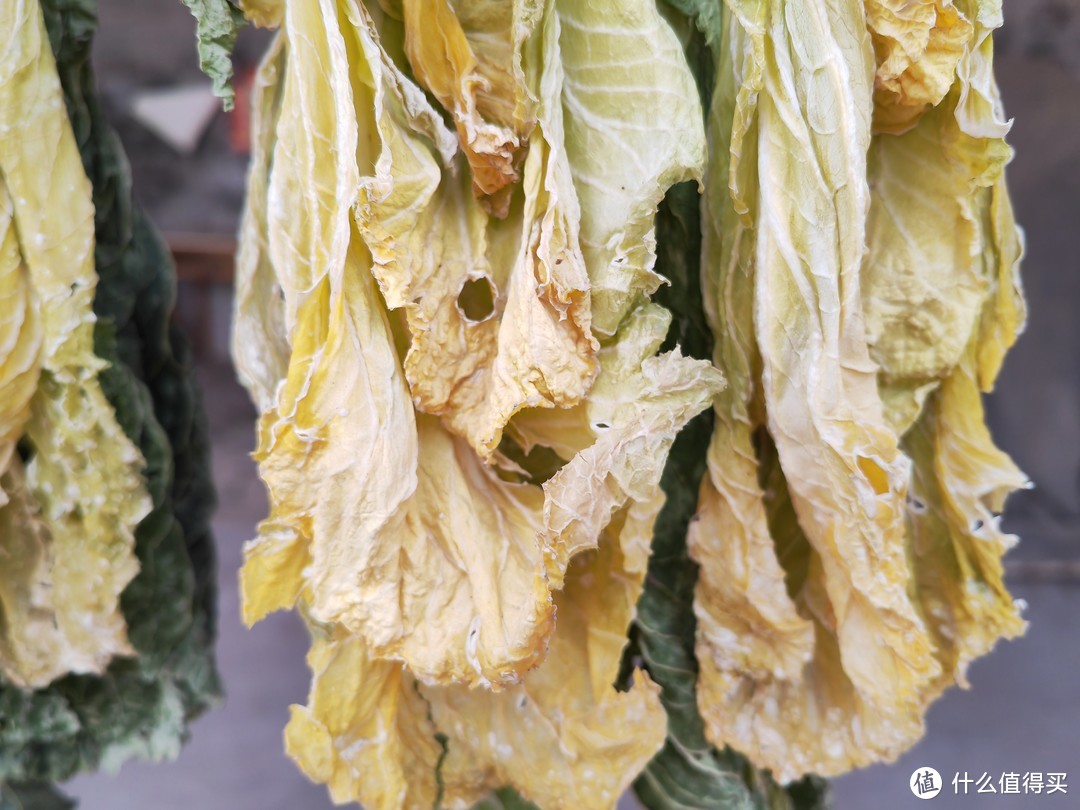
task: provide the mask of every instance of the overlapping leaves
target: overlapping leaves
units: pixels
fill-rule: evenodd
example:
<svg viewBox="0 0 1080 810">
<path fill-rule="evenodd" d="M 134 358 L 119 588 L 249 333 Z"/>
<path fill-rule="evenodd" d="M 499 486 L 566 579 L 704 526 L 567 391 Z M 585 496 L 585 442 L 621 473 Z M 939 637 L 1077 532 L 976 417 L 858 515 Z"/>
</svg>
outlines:
<svg viewBox="0 0 1080 810">
<path fill-rule="evenodd" d="M 124 523 L 88 527 L 79 536 L 80 554 L 63 562 L 90 577 L 99 566 L 132 579 L 119 595 L 118 614 L 126 641 L 122 654 L 91 670 L 62 660 L 57 675 L 30 691 L 7 681 L 0 688 L 0 780 L 15 780 L 4 789 L 4 800 L 42 802 L 50 795 L 43 782 L 66 779 L 80 770 L 116 766 L 129 757 L 170 758 L 177 754 L 189 720 L 215 700 L 219 690 L 213 660 L 214 565 L 208 518 L 214 495 L 209 480 L 206 434 L 184 339 L 169 321 L 175 286 L 169 257 L 160 239 L 133 204 L 126 163 L 115 136 L 104 121 L 89 66 L 90 45 L 96 22 L 92 4 L 81 0 L 48 0 L 24 5 L 36 20 L 10 54 L 26 53 L 28 43 L 57 67 L 42 79 L 37 91 L 64 152 L 26 170 L 63 199 L 47 214 L 53 228 L 77 240 L 83 255 L 45 236 L 38 244 L 59 251 L 58 270 L 85 269 L 86 279 L 55 300 L 86 302 L 79 319 L 44 320 L 48 343 L 79 346 L 70 374 L 80 374 L 79 402 L 89 415 L 87 374 L 99 381 L 103 405 L 132 457 L 131 466 L 143 495 L 126 499 L 144 515 L 134 528 L 132 561 L 108 551 L 104 541 Z M 87 499 L 78 506 L 84 520 L 106 520 L 101 495 L 124 479 L 101 467 L 111 445 L 99 435 L 81 433 L 86 418 L 69 409 L 52 424 L 94 449 L 84 457 Z M 11 458 L 29 468 L 46 463 L 67 464 L 58 447 L 22 443 Z M 4 543 L 29 541 L 25 524 L 4 532 Z M 37 131 L 24 142 L 45 149 L 51 141 Z M 38 539 L 48 528 L 48 513 L 39 511 Z M 65 550 L 53 543 L 51 553 L 58 565 Z M 86 217 L 65 232 L 65 217 Z M 33 279 L 34 252 L 23 251 Z"/>
</svg>

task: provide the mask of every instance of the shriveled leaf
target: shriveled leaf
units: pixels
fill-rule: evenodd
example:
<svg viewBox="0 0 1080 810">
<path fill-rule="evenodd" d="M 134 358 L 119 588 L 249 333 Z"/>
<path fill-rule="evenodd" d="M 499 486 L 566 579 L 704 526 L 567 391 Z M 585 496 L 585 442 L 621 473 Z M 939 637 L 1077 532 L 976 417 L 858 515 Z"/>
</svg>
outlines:
<svg viewBox="0 0 1080 810">
<path fill-rule="evenodd" d="M 595 551 L 577 557 L 568 573 L 565 587 L 555 597 L 560 621 L 545 662 L 519 685 L 495 694 L 455 687 L 422 688 L 436 725 L 447 737 L 447 756 L 440 772 L 445 791 L 443 799 L 448 807 L 469 807 L 491 789 L 510 784 L 524 798 L 543 808 L 610 808 L 664 741 L 665 717 L 656 687 L 643 672 L 635 672 L 630 690 L 620 693 L 613 688 L 626 635 L 645 576 L 645 565 L 628 526 L 635 518 L 624 513 L 614 520 Z M 649 530 L 655 517 L 657 502 L 644 522 Z"/>
<path fill-rule="evenodd" d="M 140 471 L 144 458 L 124 433 L 97 377 L 104 364 L 94 353 L 94 296 L 98 278 L 94 265 L 94 214 L 90 187 L 66 110 L 40 7 L 33 3 L 0 10 L 0 121 L 0 167 L 10 204 L 9 214 L 24 267 L 14 266 L 32 288 L 41 317 L 40 373 L 25 423 L 25 473 L 26 493 L 20 496 L 21 515 L 10 516 L 10 525 L 28 528 L 31 546 L 49 545 L 21 561 L 32 581 L 22 588 L 12 582 L 9 597 L 18 593 L 31 601 L 17 613 L 38 612 L 44 632 L 14 642 L 20 658 L 1 662 L 6 676 L 22 686 L 43 686 L 64 672 L 101 673 L 113 656 L 132 653 L 119 603 L 120 594 L 139 569 L 134 553 L 134 527 L 151 507 Z M 16 379 L 11 395 L 16 404 L 23 395 Z M 43 645 L 35 655 L 31 638 Z M 10 547 L 27 541 L 12 537 Z M 38 563 L 47 561 L 47 573 Z"/>
<path fill-rule="evenodd" d="M 416 683 L 400 663 L 373 659 L 362 640 L 341 628 L 314 629 L 315 638 L 307 659 L 314 676 L 307 706 L 292 706 L 285 734 L 286 750 L 311 779 L 327 784 L 332 798 L 338 803 L 357 801 L 369 808 L 434 807 L 438 788 L 434 772 L 442 752 L 424 700 L 416 690 Z"/>
<path fill-rule="evenodd" d="M 22 259 L 12 203 L 5 184 L 0 179 L 0 391 L 4 397 L 0 401 L 0 474 L 4 473 L 12 462 L 18 440 L 30 415 L 30 402 L 39 380 L 42 331 L 36 294 L 29 277 L 28 269 Z M 9 497 L 4 488 L 0 485 L 0 510 L 4 507 Z"/>
<path fill-rule="evenodd" d="M 511 186 L 521 179 L 519 171 L 535 120 L 534 99 L 530 98 L 521 64 L 521 48 L 536 22 L 542 3 L 535 0 L 464 0 L 450 1 L 402 0 L 405 33 L 405 47 L 415 75 L 451 115 L 470 166 L 475 191 L 494 215 L 504 218 L 509 210 Z"/>
<path fill-rule="evenodd" d="M 105 122 L 89 66 L 89 53 L 96 22 L 89 0 L 43 0 L 43 9 L 67 109 L 94 195 L 94 252 L 98 281 L 94 294 L 93 354 L 109 364 L 97 376 L 127 438 L 137 443 L 146 464 L 143 477 L 155 508 L 135 529 L 135 548 L 141 570 L 124 591 L 120 602 L 137 658 L 114 659 L 103 675 L 68 675 L 32 692 L 4 682 L 0 687 L 0 778 L 19 781 L 64 780 L 84 769 L 115 768 L 132 756 L 157 760 L 175 757 L 187 732 L 187 723 L 215 700 L 220 690 L 213 662 L 214 604 L 214 555 L 208 524 L 214 496 L 209 477 L 206 432 L 184 339 L 169 319 L 175 293 L 173 271 L 165 246 L 133 204 L 127 168 L 117 140 Z"/>
<path fill-rule="evenodd" d="M 231 110 L 234 104 L 235 94 L 230 82 L 233 72 L 231 54 L 244 19 L 242 12 L 228 0 L 182 0 L 196 19 L 196 33 L 198 45 L 199 67 L 211 78 L 214 94 L 223 100 L 224 109 Z M 258 12 L 264 23 L 273 21 L 272 10 L 264 11 L 266 3 L 253 5 L 253 11 Z"/>
<path fill-rule="evenodd" d="M 921 691 L 940 672 L 923 626 L 906 595 L 910 577 L 904 551 L 903 516 L 909 466 L 885 420 L 877 390 L 876 369 L 867 352 L 859 279 L 869 202 L 865 158 L 870 139 L 872 57 L 861 4 L 843 1 L 796 7 L 783 2 L 731 5 L 733 19 L 747 34 L 739 40 L 760 56 L 732 57 L 734 65 L 761 66 L 760 91 L 740 85 L 732 113 L 730 195 L 735 215 L 727 219 L 732 257 L 722 268 L 752 262 L 752 274 L 736 271 L 711 283 L 722 308 L 753 300 L 753 336 L 761 357 L 760 388 L 755 391 L 747 333 L 721 339 L 719 360 L 733 363 L 744 409 L 759 396 L 787 485 L 755 487 L 749 412 L 744 411 L 740 452 L 748 469 L 727 488 L 746 501 L 737 514 L 754 515 L 761 532 L 761 503 L 771 512 L 769 535 L 777 538 L 776 514 L 790 493 L 789 515 L 795 531 L 805 536 L 808 569 L 801 584 L 786 583 L 815 621 L 813 657 L 804 665 L 808 639 L 791 609 L 776 630 L 761 632 L 760 607 L 734 627 L 724 613 L 726 581 L 698 591 L 699 626 L 697 652 L 702 671 L 697 700 L 713 743 L 730 743 L 785 782 L 809 772 L 829 774 L 900 752 L 921 733 Z M 774 562 L 734 569 L 755 571 L 755 587 L 771 589 L 759 602 L 775 611 L 785 598 Z M 695 548 L 718 544 L 694 527 Z M 773 552 L 791 578 L 791 562 L 778 547 Z M 760 533 L 756 553 L 768 561 L 769 547 Z M 740 349 L 726 359 L 723 340 Z"/>
<path fill-rule="evenodd" d="M 973 28 L 972 23 L 951 0 L 917 0 L 913 2 L 898 0 L 865 0 L 868 27 L 871 33 L 876 57 L 874 127 L 877 132 L 901 133 L 911 128 L 927 110 L 939 104 L 953 85 L 959 60 L 965 53 Z"/>
<path fill-rule="evenodd" d="M 691 556 L 701 567 L 696 588 L 695 608 L 702 648 L 724 658 L 728 667 L 763 677 L 780 673 L 795 679 L 812 653 L 812 627 L 796 610 L 784 587 L 784 572 L 777 559 L 767 522 L 753 433 L 762 427 L 762 409 L 753 407 L 760 361 L 754 332 L 755 230 L 749 218 L 758 201 L 754 160 L 760 132 L 756 109 L 762 88 L 766 41 L 763 28 L 765 6 L 747 9 L 752 16 L 739 18 L 738 9 L 725 9 L 724 18 L 728 47 L 721 49 L 709 123 L 711 159 L 705 181 L 703 244 L 705 307 L 715 339 L 714 362 L 729 379 L 729 386 L 717 397 L 708 460 L 708 475 L 703 479 L 697 517 L 688 529 L 687 545 Z"/>
</svg>

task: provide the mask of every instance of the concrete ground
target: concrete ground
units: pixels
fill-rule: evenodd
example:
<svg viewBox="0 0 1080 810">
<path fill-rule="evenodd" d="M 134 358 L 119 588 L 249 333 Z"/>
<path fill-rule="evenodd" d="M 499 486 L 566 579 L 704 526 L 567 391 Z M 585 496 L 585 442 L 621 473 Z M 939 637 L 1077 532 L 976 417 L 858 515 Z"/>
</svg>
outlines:
<svg viewBox="0 0 1080 810">
<path fill-rule="evenodd" d="M 995 435 L 1038 485 L 1011 500 L 1006 520 L 1024 539 L 1008 559 L 1015 564 L 1043 560 L 1080 560 L 1080 317 L 1080 106 L 1080 38 L 1078 0 L 1007 0 L 1006 19 L 1015 9 L 1017 25 L 1001 42 L 998 72 L 1008 112 L 1017 119 L 1011 140 L 1018 153 L 1009 175 L 1018 215 L 1027 230 L 1028 252 L 1023 271 L 1032 313 L 1028 332 L 1011 354 L 988 410 Z M 281 735 L 290 703 L 304 702 L 308 683 L 305 630 L 295 616 L 279 613 L 247 631 L 239 621 L 236 576 L 243 545 L 266 510 L 265 496 L 248 455 L 253 445 L 253 410 L 223 360 L 228 294 L 218 291 L 218 357 L 201 369 L 208 403 L 221 504 L 214 524 L 219 548 L 220 610 L 219 663 L 228 695 L 223 707 L 196 722 L 191 742 L 175 764 L 131 763 L 115 776 L 98 774 L 78 778 L 67 786 L 86 810 L 317 810 L 332 806 L 323 788 L 311 785 L 283 754 Z M 914 769 L 932 766 L 947 780 L 936 806 L 1004 809 L 1080 807 L 1080 642 L 1074 617 L 1080 616 L 1080 582 L 1037 579 L 1029 573 L 1011 578 L 1014 593 L 1027 601 L 1030 630 L 1023 639 L 1002 645 L 970 669 L 971 690 L 951 690 L 928 713 L 926 738 L 895 765 L 874 767 L 834 781 L 837 810 L 885 810 L 921 806 L 907 787 Z M 105 27 L 97 55 L 117 123 L 131 153 L 137 187 L 155 219 L 167 230 L 229 233 L 235 229 L 244 162 L 224 149 L 228 136 L 225 118 L 218 118 L 197 155 L 180 160 L 125 115 L 132 88 L 196 78 L 189 18 L 177 0 L 100 0 Z M 988 795 L 951 796 L 954 773 L 973 778 L 1031 772 L 1067 774 L 1068 794 Z M 248 55 L 265 40 L 249 34 Z M 167 39 L 140 33 L 168 30 Z"/>
</svg>

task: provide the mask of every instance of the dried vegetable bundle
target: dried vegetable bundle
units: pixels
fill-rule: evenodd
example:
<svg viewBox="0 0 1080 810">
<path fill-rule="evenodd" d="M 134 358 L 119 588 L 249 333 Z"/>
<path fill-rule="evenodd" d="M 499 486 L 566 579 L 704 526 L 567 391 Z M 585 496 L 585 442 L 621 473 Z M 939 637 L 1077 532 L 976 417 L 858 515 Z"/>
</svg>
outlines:
<svg viewBox="0 0 1080 810">
<path fill-rule="evenodd" d="M 704 287 L 717 344 L 715 358 L 730 384 L 717 401 L 707 480 L 688 543 L 702 570 L 695 594 L 700 680 L 698 702 L 712 742 L 732 745 L 784 781 L 808 772 L 830 775 L 899 755 L 922 735 L 924 709 L 1000 638 L 1021 634 L 1025 625 L 1003 585 L 1001 555 L 1015 540 L 999 529 L 1003 497 L 1027 480 L 992 442 L 985 427 L 979 390 L 989 390 L 1025 316 L 1016 267 L 1022 249 L 1003 182 L 1007 129 L 991 70 L 991 30 L 1000 24 L 1000 3 L 959 1 L 955 3 L 806 3 L 806 14 L 792 14 L 785 3 L 727 3 L 718 37 L 718 70 L 710 123 L 712 153 L 704 205 Z"/>
<path fill-rule="evenodd" d="M 0 779 L 3 801 L 44 802 L 48 787 L 20 788 L 20 784 L 62 780 L 85 768 L 114 767 L 132 755 L 159 759 L 176 755 L 189 719 L 216 698 L 218 687 L 213 662 L 213 556 L 208 524 L 212 500 L 204 426 L 182 338 L 169 323 L 175 284 L 165 247 L 132 203 L 126 163 L 94 95 L 88 59 L 95 19 L 92 5 L 84 0 L 3 1 L 0 5 L 0 515 L 2 638 L 0 642 Z"/>
<path fill-rule="evenodd" d="M 260 411 L 257 457 L 272 509 L 246 550 L 241 582 L 245 621 L 295 607 L 312 630 L 312 693 L 286 727 L 287 752 L 337 799 L 376 808 L 500 806 L 611 807 L 631 781 L 648 807 L 817 807 L 824 802 L 823 776 L 895 757 L 920 737 L 926 706 L 996 642 L 1025 626 L 1002 583 L 1001 556 L 1013 541 L 997 524 L 1004 496 L 1026 480 L 988 438 L 980 405 L 1025 317 L 1016 270 L 1021 246 L 1003 183 L 1007 131 L 991 70 L 991 31 L 1000 24 L 1000 5 L 972 0 L 731 0 L 727 1 L 581 0 L 248 0 L 247 18 L 279 30 L 255 80 L 252 163 L 238 265 L 233 358 Z"/>
</svg>

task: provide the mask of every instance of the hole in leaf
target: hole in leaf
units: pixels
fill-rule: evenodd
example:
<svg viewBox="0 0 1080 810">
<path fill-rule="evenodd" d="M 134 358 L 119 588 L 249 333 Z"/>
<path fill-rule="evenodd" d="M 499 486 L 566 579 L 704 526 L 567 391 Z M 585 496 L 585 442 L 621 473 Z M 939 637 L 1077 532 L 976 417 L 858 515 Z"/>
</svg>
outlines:
<svg viewBox="0 0 1080 810">
<path fill-rule="evenodd" d="M 486 277 L 467 280 L 462 286 L 457 299 L 457 305 L 465 317 L 472 322 L 480 322 L 491 316 L 494 310 L 494 299 L 492 285 Z"/>
</svg>

